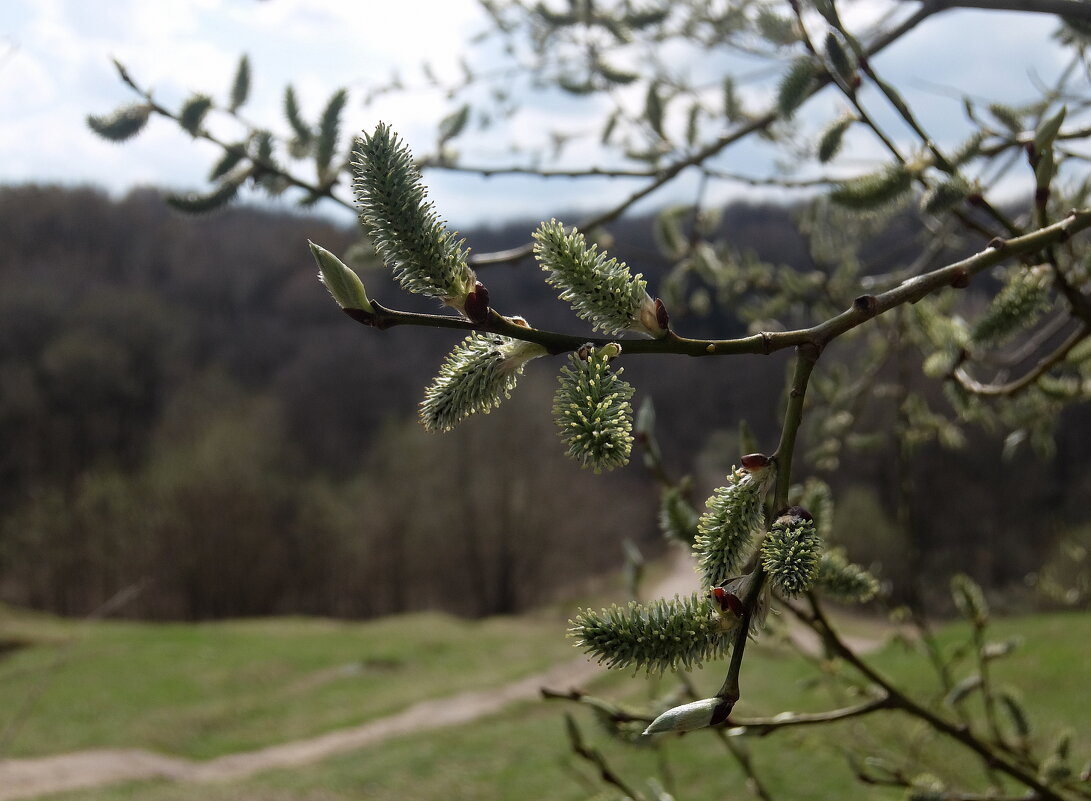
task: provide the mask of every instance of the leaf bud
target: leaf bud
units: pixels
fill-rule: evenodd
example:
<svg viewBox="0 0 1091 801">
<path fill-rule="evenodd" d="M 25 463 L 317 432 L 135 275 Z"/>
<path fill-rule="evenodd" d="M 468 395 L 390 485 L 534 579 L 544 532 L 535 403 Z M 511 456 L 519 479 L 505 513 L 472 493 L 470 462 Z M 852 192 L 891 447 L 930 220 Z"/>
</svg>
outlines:
<svg viewBox="0 0 1091 801">
<path fill-rule="evenodd" d="M 366 295 L 365 287 L 357 274 L 326 249 L 308 240 L 308 244 L 320 270 L 319 278 L 342 309 L 356 309 L 371 313 L 373 309 Z"/>
<path fill-rule="evenodd" d="M 734 702 L 726 698 L 714 697 L 696 701 L 669 709 L 654 719 L 644 732 L 645 736 L 667 732 L 685 732 L 720 724 L 727 720 Z"/>
</svg>

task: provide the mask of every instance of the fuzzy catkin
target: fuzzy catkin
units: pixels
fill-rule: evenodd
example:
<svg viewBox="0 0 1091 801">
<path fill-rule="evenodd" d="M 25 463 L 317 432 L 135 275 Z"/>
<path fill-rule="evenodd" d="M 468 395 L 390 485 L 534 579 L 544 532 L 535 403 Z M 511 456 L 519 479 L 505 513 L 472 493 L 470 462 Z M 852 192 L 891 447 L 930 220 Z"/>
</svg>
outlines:
<svg viewBox="0 0 1091 801">
<path fill-rule="evenodd" d="M 778 518 L 771 528 L 762 545 L 762 564 L 773 587 L 786 596 L 796 596 L 809 589 L 813 582 L 822 546 L 821 539 L 817 533 L 813 519 L 790 512 Z"/>
<path fill-rule="evenodd" d="M 432 383 L 427 389 L 419 410 L 422 423 L 428 431 L 448 431 L 471 414 L 489 412 L 509 396 L 526 362 L 546 352 L 544 347 L 495 334 L 475 332 L 466 338 L 449 353 Z"/>
<path fill-rule="evenodd" d="M 584 360 L 579 354 L 572 354 L 568 366 L 562 368 L 553 406 L 554 418 L 569 455 L 583 466 L 598 472 L 622 466 L 628 462 L 632 444 L 632 410 L 630 402 L 634 389 L 619 377 L 624 370 L 611 371 L 609 360 L 620 351 L 617 345 L 589 350 Z"/>
<path fill-rule="evenodd" d="M 702 578 L 702 586 L 707 589 L 719 584 L 736 573 L 749 554 L 753 536 L 764 528 L 764 499 L 775 478 L 775 468 L 771 465 L 754 471 L 736 467 L 728 476 L 728 484 L 715 490 L 706 503 L 708 510 L 699 518 L 697 536 L 694 541 L 693 550 Z"/>
<path fill-rule="evenodd" d="M 547 275 L 546 282 L 560 291 L 560 299 L 569 302 L 579 316 L 592 323 L 593 329 L 599 329 L 612 336 L 631 330 L 639 330 L 656 336 L 659 332 L 648 329 L 641 321 L 642 306 L 652 302 L 646 291 L 646 283 L 640 274 L 633 276 L 626 265 L 598 251 L 597 246 L 587 246 L 583 234 L 574 229 L 568 234 L 563 225 L 554 219 L 541 225 L 534 235 L 534 253 Z"/>
<path fill-rule="evenodd" d="M 409 149 L 387 125 L 379 124 L 373 134 L 357 139 L 353 154 L 354 189 L 362 223 L 382 260 L 390 267 L 396 280 L 407 291 L 434 297 L 456 307 L 474 287 L 476 279 L 457 235 L 447 231 L 430 203 Z"/>
<path fill-rule="evenodd" d="M 661 599 L 645 604 L 631 602 L 625 607 L 615 605 L 598 611 L 583 609 L 570 623 L 569 634 L 586 653 L 609 668 L 638 668 L 651 674 L 676 669 L 692 669 L 724 654 L 729 644 L 722 619 L 713 609 L 707 597 L 700 597 L 695 594 L 685 598 Z"/>
</svg>

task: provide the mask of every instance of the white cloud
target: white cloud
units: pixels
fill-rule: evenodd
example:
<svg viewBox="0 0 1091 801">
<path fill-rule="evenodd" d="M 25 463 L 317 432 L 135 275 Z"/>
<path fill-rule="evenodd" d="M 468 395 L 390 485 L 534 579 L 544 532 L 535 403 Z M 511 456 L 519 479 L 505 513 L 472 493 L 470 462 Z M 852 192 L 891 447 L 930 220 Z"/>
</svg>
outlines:
<svg viewBox="0 0 1091 801">
<path fill-rule="evenodd" d="M 418 153 L 432 149 L 433 124 L 452 108 L 449 100 L 431 90 L 388 95 L 365 109 L 361 89 L 387 78 L 395 68 L 409 81 L 420 83 L 420 65 L 427 60 L 443 75 L 453 72 L 471 34 L 487 26 L 480 8 L 469 0 L 357 0 L 232 0 L 117 0 L 89 3 L 84 0 L 6 0 L 0 3 L 0 55 L 6 38 L 18 48 L 0 62 L 0 181 L 47 180 L 95 181 L 119 192 L 139 182 L 198 188 L 215 154 L 164 122 L 156 121 L 135 141 L 119 147 L 98 140 L 83 125 L 87 113 L 105 113 L 135 99 L 119 81 L 109 60 L 115 54 L 168 106 L 177 106 L 193 90 L 225 96 L 240 53 L 249 54 L 254 76 L 252 99 L 244 111 L 249 118 L 284 131 L 281 107 L 283 86 L 292 82 L 308 119 L 316 120 L 334 88 L 344 85 L 354 92 L 344 115 L 345 131 L 390 121 Z M 1062 50 L 1048 38 L 1055 24 L 1047 15 L 949 11 L 926 22 L 874 62 L 884 75 L 903 88 L 927 129 L 940 141 L 956 141 L 966 129 L 959 101 L 937 94 L 936 84 L 967 86 L 984 98 L 1020 99 L 1032 93 L 1034 73 L 1049 81 L 1061 68 Z M 631 182 L 541 182 L 526 178 L 481 179 L 435 172 L 433 196 L 452 218 L 482 220 L 502 213 L 542 217 L 564 209 L 597 209 L 635 189 Z M 527 110 L 503 134 L 524 144 L 547 141 L 550 129 L 592 129 L 593 120 L 578 102 L 562 99 Z M 473 159 L 504 160 L 508 138 L 476 130 L 456 143 Z M 724 167 L 752 173 L 773 168 L 769 148 L 745 144 L 729 149 Z M 802 124 L 815 131 L 836 114 L 841 102 L 829 91 L 800 110 Z M 862 0 L 844 5 L 852 25 L 869 23 L 900 3 Z M 853 135 L 850 152 L 854 165 L 882 159 L 882 150 L 873 138 L 862 132 Z M 598 157 L 594 133 L 565 152 L 571 163 L 587 164 Z M 873 91 L 866 101 L 904 143 L 911 138 Z M 769 98 L 769 80 L 740 89 L 753 107 Z M 684 199 L 694 186 L 688 177 L 682 187 L 654 194 L 647 203 Z M 708 58 L 691 66 L 695 75 L 718 70 L 721 63 Z M 673 130 L 682 124 L 680 103 L 667 123 Z M 641 89 L 628 99 L 637 107 L 643 102 Z M 229 125 L 217 124 L 227 138 L 236 135 Z"/>
</svg>

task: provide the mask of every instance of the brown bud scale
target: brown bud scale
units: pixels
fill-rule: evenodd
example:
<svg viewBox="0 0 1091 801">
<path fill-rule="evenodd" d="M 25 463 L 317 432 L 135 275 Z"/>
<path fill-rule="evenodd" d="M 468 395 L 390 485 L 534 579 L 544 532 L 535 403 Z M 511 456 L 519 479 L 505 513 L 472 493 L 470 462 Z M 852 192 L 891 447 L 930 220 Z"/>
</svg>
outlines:
<svg viewBox="0 0 1091 801">
<path fill-rule="evenodd" d="M 670 319 L 664 303 L 660 298 L 655 298 L 655 309 L 657 324 L 664 330 L 669 330 L 670 324 Z"/>
<path fill-rule="evenodd" d="M 487 319 L 489 308 L 489 293 L 486 287 L 479 281 L 475 283 L 475 289 L 467 295 L 465 300 L 464 307 L 467 318 L 472 322 L 479 324 L 483 322 Z"/>
<path fill-rule="evenodd" d="M 763 469 L 769 466 L 772 462 L 771 458 L 765 454 L 757 453 L 741 456 L 741 463 L 743 467 L 749 470 Z"/>
</svg>

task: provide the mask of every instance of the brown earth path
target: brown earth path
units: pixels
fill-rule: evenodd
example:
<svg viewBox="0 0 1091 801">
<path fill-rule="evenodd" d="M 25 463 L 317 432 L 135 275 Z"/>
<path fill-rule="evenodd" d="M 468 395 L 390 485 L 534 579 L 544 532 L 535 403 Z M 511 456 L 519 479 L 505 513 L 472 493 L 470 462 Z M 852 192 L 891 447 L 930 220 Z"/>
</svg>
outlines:
<svg viewBox="0 0 1091 801">
<path fill-rule="evenodd" d="M 20 759 L 0 759 L 0 801 L 15 801 L 69 790 L 84 789 L 128 781 L 163 778 L 183 782 L 214 782 L 245 778 L 264 771 L 314 763 L 335 755 L 356 750 L 391 738 L 471 721 L 497 712 L 514 702 L 536 699 L 542 686 L 561 689 L 582 685 L 603 669 L 582 657 L 498 687 L 419 702 L 400 712 L 360 725 L 252 751 L 238 753 L 204 761 L 173 757 L 138 749 L 96 749 L 44 757 Z M 696 585 L 693 564 L 688 555 L 679 551 L 672 561 L 668 572 L 656 585 L 650 597 L 667 597 L 692 593 Z M 817 647 L 817 638 L 808 642 L 809 631 L 792 629 L 790 635 L 804 651 Z M 865 652 L 881 645 L 881 640 L 859 638 L 849 643 Z"/>
</svg>

